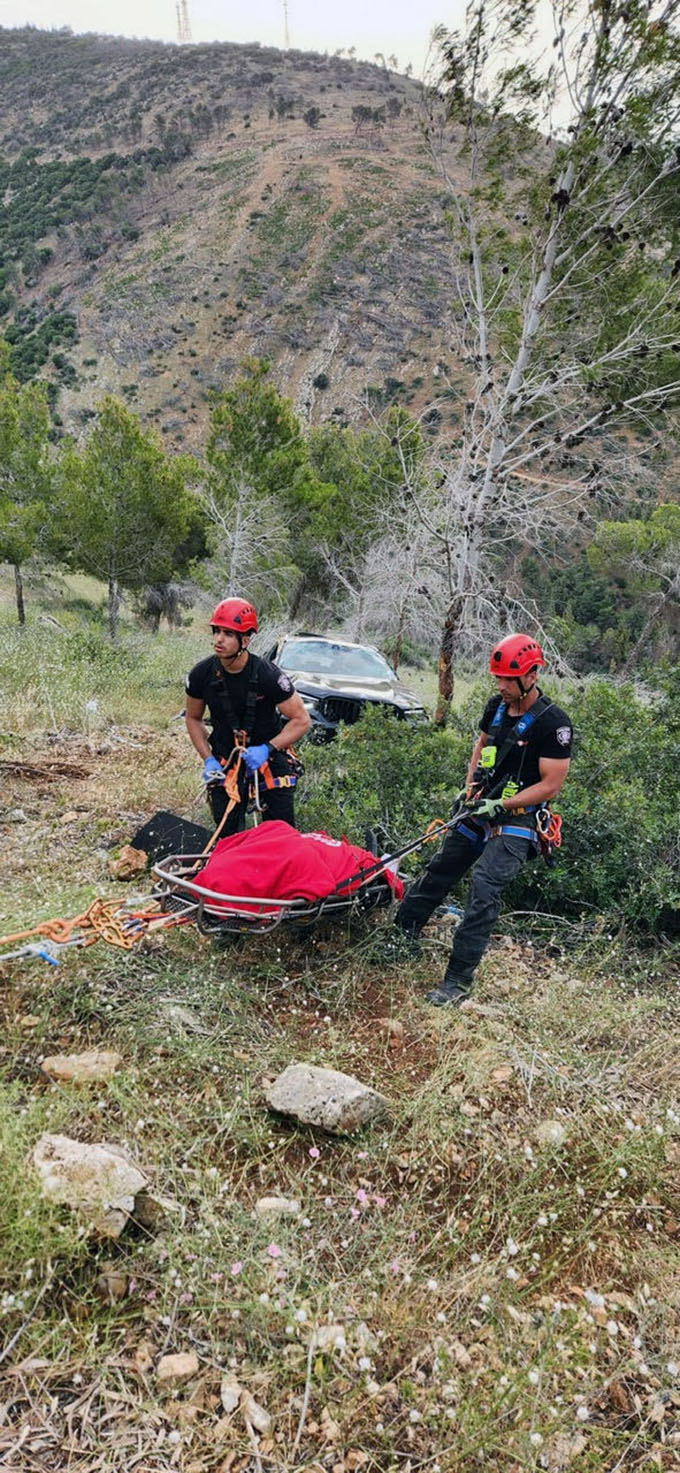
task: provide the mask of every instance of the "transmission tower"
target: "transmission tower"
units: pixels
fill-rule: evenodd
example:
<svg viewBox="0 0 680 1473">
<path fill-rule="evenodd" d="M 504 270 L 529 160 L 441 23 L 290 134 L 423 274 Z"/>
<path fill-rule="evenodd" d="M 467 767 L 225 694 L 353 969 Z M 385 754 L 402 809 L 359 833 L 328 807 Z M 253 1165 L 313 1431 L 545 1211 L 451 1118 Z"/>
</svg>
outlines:
<svg viewBox="0 0 680 1473">
<path fill-rule="evenodd" d="M 178 43 L 182 44 L 191 42 L 191 28 L 188 7 L 188 0 L 177 0 L 176 7 Z"/>
<path fill-rule="evenodd" d="M 283 0 L 284 22 L 284 49 L 286 50 L 290 49 L 289 19 L 288 16 L 288 0 Z"/>
</svg>

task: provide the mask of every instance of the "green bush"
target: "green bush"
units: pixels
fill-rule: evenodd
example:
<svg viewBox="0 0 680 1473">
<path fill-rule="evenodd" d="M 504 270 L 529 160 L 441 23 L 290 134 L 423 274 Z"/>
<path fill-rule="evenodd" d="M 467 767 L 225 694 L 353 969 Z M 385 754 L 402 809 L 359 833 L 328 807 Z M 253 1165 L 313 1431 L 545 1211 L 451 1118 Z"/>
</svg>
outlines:
<svg viewBox="0 0 680 1473">
<path fill-rule="evenodd" d="M 573 718 L 576 735 L 574 758 L 567 783 L 555 806 L 564 817 L 564 844 L 554 869 L 539 860 L 526 865 L 508 895 L 510 906 L 572 916 L 597 913 L 639 931 L 654 932 L 676 922 L 680 908 L 680 697 L 669 679 L 666 689 L 644 701 L 629 687 L 617 687 L 603 680 L 581 689 L 556 693 Z M 449 816 L 452 796 L 461 787 L 487 691 L 480 685 L 449 729 L 415 728 L 375 709 L 354 727 L 342 728 L 336 741 L 327 746 L 305 748 L 306 775 L 298 805 L 303 828 L 323 828 L 362 843 L 366 826 L 378 829 L 387 849 L 394 850 L 425 830 L 431 818 Z M 420 859 L 408 861 L 404 868 L 418 870 L 431 851 L 425 850 Z"/>
</svg>

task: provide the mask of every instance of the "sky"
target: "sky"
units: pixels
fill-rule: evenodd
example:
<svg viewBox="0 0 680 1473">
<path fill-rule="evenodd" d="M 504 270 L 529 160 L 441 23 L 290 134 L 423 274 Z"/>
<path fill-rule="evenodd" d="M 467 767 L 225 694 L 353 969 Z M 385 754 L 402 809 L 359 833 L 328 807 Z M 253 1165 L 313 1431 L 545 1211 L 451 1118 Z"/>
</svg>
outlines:
<svg viewBox="0 0 680 1473">
<path fill-rule="evenodd" d="M 463 0 L 365 0 L 287 0 L 290 47 L 321 52 L 355 47 L 357 57 L 373 61 L 376 53 L 397 56 L 400 71 L 410 64 L 416 77 L 423 73 L 432 27 L 441 21 L 455 26 L 464 11 Z M 75 32 L 95 31 L 104 33 L 172 41 L 177 40 L 176 0 L 0 0 L 0 24 L 8 28 L 30 23 L 42 29 L 69 27 Z M 284 47 L 284 0 L 191 0 L 187 0 L 193 42 L 225 41 L 250 42 Z"/>
</svg>

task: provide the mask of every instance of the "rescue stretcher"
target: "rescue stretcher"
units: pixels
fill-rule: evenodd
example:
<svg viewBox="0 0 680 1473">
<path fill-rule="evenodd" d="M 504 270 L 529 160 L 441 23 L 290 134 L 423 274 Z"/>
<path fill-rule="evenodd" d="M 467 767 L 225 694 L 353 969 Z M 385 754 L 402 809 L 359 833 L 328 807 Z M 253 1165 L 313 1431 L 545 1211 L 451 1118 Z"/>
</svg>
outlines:
<svg viewBox="0 0 680 1473">
<path fill-rule="evenodd" d="M 367 878 L 349 893 L 332 893 L 314 900 L 234 895 L 207 889 L 194 878 L 205 863 L 205 856 L 170 855 L 151 869 L 155 878 L 154 895 L 164 913 L 173 912 L 194 923 L 202 934 L 213 937 L 225 934 L 267 934 L 282 925 L 311 928 L 322 918 L 338 919 L 351 914 L 365 912 L 390 903 L 394 897 L 391 888 L 382 877 L 388 868 L 389 860 L 381 861 Z"/>
</svg>

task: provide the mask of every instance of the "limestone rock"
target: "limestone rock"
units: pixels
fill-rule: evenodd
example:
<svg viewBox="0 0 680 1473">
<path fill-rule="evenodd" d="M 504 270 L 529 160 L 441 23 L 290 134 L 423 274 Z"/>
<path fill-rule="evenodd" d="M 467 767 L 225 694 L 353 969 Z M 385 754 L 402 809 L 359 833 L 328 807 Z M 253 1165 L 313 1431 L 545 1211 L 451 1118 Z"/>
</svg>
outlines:
<svg viewBox="0 0 680 1473">
<path fill-rule="evenodd" d="M 306 1064 L 290 1064 L 274 1081 L 265 1093 L 269 1107 L 278 1113 L 291 1116 L 303 1124 L 315 1126 L 331 1133 L 345 1134 L 385 1118 L 389 1112 L 389 1104 L 386 1098 L 354 1077 L 334 1070 Z"/>
<path fill-rule="evenodd" d="M 67 1082 L 71 1081 L 79 1083 L 94 1082 L 109 1079 L 122 1064 L 122 1056 L 114 1051 L 100 1050 L 95 1048 L 79 1054 L 50 1056 L 42 1060 L 41 1069 L 52 1078 Z"/>
<path fill-rule="evenodd" d="M 547 1119 L 539 1123 L 535 1131 L 535 1138 L 540 1146 L 561 1146 L 565 1144 L 568 1138 L 568 1133 L 564 1123 L 556 1119 Z"/>
<path fill-rule="evenodd" d="M 190 1379 L 198 1373 L 199 1363 L 196 1353 L 192 1351 L 165 1355 L 161 1357 L 156 1369 L 156 1375 L 159 1382 L 166 1385 L 176 1386 Z"/>
<path fill-rule="evenodd" d="M 81 1214 L 104 1236 L 119 1237 L 135 1207 L 135 1196 L 147 1186 L 147 1179 L 129 1155 L 118 1146 L 103 1142 L 92 1144 L 76 1141 L 66 1136 L 44 1133 L 36 1144 L 31 1158 L 40 1177 L 43 1196 L 52 1201 L 70 1206 Z"/>
<path fill-rule="evenodd" d="M 226 1374 L 222 1379 L 220 1391 L 221 1402 L 225 1413 L 230 1414 L 236 1410 L 240 1402 L 242 1391 L 240 1384 L 232 1374 Z"/>
<path fill-rule="evenodd" d="M 272 1217 L 299 1216 L 301 1209 L 299 1200 L 273 1195 L 260 1198 L 255 1204 L 255 1213 L 260 1217 Z"/>
</svg>

